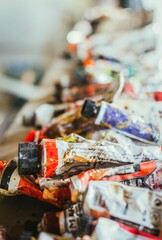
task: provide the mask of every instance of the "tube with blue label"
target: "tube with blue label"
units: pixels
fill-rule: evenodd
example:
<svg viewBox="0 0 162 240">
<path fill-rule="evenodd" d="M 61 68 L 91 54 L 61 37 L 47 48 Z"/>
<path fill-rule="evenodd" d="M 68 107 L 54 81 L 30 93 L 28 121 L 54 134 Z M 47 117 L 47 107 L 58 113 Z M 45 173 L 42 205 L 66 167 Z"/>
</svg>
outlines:
<svg viewBox="0 0 162 240">
<path fill-rule="evenodd" d="M 116 107 L 112 104 L 107 103 L 109 102 L 102 101 L 100 106 L 97 106 L 94 101 L 90 100 L 92 99 L 87 99 L 84 104 L 82 110 L 82 116 L 85 117 L 91 118 L 95 118 L 95 124 L 99 125 L 106 126 L 109 128 L 114 128 L 118 131 L 125 135 L 130 137 L 141 141 L 148 142 L 157 143 L 160 137 L 160 133 L 159 129 L 153 124 L 144 122 L 141 118 L 140 121 L 137 115 L 137 117 L 133 115 L 133 117 L 129 115 L 119 108 Z"/>
</svg>

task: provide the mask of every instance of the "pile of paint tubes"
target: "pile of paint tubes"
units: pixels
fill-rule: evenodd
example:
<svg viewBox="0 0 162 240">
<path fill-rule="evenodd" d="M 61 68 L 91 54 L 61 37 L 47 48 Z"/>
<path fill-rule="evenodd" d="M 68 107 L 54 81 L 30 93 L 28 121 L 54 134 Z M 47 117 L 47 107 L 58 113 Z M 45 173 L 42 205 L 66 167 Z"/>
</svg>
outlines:
<svg viewBox="0 0 162 240">
<path fill-rule="evenodd" d="M 38 240 L 55 239 L 65 240 L 80 239 L 85 240 L 148 239 L 162 239 L 162 128 L 162 85 L 155 75 L 155 65 L 144 60 L 148 54 L 155 54 L 153 40 L 149 38 L 150 26 L 141 29 L 128 31 L 109 37 L 104 33 L 92 32 L 84 36 L 84 41 L 77 43 L 68 43 L 68 61 L 72 61 L 75 66 L 74 74 L 69 75 L 65 86 L 61 82 L 56 85 L 56 90 L 55 100 L 51 103 L 46 103 L 40 106 L 32 113 L 24 115 L 22 123 L 26 126 L 33 126 L 33 131 L 29 132 L 24 141 L 18 144 L 18 156 L 8 162 L 4 160 L 0 162 L 0 193 L 6 195 L 24 194 L 49 203 L 59 208 L 58 212 L 45 212 L 37 226 Z M 6 233 L 4 228 L 0 228 L 0 239 L 5 239 Z M 115 39 L 116 35 L 120 37 L 121 44 Z M 84 56 L 80 54 L 84 48 Z M 133 45 L 128 43 L 130 38 Z M 142 38 L 142 43 L 139 47 Z"/>
</svg>

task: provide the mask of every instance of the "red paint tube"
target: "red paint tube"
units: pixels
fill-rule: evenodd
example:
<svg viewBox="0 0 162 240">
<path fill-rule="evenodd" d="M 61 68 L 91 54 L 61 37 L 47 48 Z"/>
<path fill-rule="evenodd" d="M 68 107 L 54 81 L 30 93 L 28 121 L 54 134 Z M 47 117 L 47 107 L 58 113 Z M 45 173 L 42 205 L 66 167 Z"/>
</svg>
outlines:
<svg viewBox="0 0 162 240">
<path fill-rule="evenodd" d="M 18 175 L 17 162 L 13 160 L 11 160 L 11 161 L 7 163 L 6 167 L 3 169 L 0 180 L 0 189 L 2 194 L 9 195 L 23 194 L 37 199 L 43 201 L 50 203 L 56 206 L 57 207 L 61 208 L 66 204 L 68 204 L 70 200 L 69 200 L 71 196 L 68 188 L 66 187 L 65 189 L 64 185 L 55 188 L 52 193 L 52 197 L 47 196 L 49 195 L 48 190 L 42 192 L 38 185 L 35 184 L 34 181 L 31 181 L 32 178 L 30 176 L 26 177 Z"/>
<path fill-rule="evenodd" d="M 161 147 L 155 146 L 151 146 L 147 147 L 143 146 L 135 146 L 121 145 L 113 143 L 107 142 L 99 142 L 93 141 L 78 143 L 72 143 L 64 141 L 52 139 L 43 139 L 40 145 L 36 143 L 19 143 L 18 166 L 19 174 L 22 175 L 40 174 L 43 177 L 50 178 L 52 177 L 60 179 L 61 178 L 68 178 L 81 172 L 91 169 L 103 168 L 110 167 L 114 167 L 134 163 L 134 164 L 139 163 L 145 161 L 162 159 Z"/>
<path fill-rule="evenodd" d="M 162 159 L 157 161 L 142 162 L 138 164 L 131 164 L 117 167 L 113 168 L 97 169 L 92 169 L 85 172 L 83 172 L 75 176 L 72 176 L 70 180 L 73 184 L 74 188 L 81 192 L 83 192 L 87 189 L 89 181 L 100 180 L 109 181 L 120 182 L 126 185 L 134 187 L 138 187 L 147 188 L 151 190 L 157 190 L 161 191 L 162 187 L 162 180 L 161 176 L 162 172 Z"/>
</svg>

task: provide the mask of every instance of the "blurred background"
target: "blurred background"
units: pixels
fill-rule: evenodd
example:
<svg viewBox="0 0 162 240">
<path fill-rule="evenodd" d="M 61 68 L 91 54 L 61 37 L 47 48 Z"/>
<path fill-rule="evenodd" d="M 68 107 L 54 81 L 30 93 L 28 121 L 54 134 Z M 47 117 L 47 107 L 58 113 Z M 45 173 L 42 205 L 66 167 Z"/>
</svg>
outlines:
<svg viewBox="0 0 162 240">
<path fill-rule="evenodd" d="M 19 109 L 30 96 L 24 96 L 19 87 L 18 83 L 25 82 L 38 85 L 45 72 L 52 61 L 62 52 L 65 47 L 66 38 L 66 34 L 73 25 L 75 21 L 81 17 L 85 8 L 91 6 L 93 2 L 84 0 L 79 2 L 74 0 L 65 1 L 51 0 L 37 0 L 33 1 L 17 0 L 9 1 L 11 0 L 1 0 L 0 3 L 0 69 L 1 74 L 0 79 L 0 137 L 2 136 L 5 130 L 12 120 Z M 6 76 L 10 77 L 11 82 L 6 80 Z M 31 88 L 28 89 L 30 95 Z"/>
<path fill-rule="evenodd" d="M 0 0 L 0 139 L 13 120 L 17 113 L 24 103 L 31 100 L 33 95 L 41 96 L 42 92 L 38 88 L 43 79 L 48 78 L 48 72 L 53 62 L 56 59 L 61 57 L 65 51 L 68 40 L 66 36 L 77 22 L 84 18 L 88 20 L 89 14 L 88 9 L 94 8 L 98 5 L 107 7 L 107 9 L 111 9 L 111 7 L 122 8 L 133 12 L 139 12 L 134 17 L 131 23 L 129 22 L 132 26 L 134 28 L 152 23 L 152 34 L 155 38 L 159 68 L 162 69 L 162 61 L 160 61 L 162 53 L 161 40 L 162 31 L 161 30 L 162 18 L 161 14 L 162 4 L 160 0 L 153 1 L 153 0 L 120 0 L 84 0 L 80 1 L 72 0 L 65 1 L 51 0 L 26 0 Z M 120 28 L 120 23 L 122 27 L 122 22 L 118 20 L 118 25 L 117 32 Z M 140 13 L 146 11 L 148 15 Z"/>
<path fill-rule="evenodd" d="M 38 141 L 43 136 L 37 130 L 46 127 L 54 117 L 53 124 L 46 133 L 48 137 L 52 138 L 71 133 L 75 130 L 84 131 L 87 126 L 88 131 L 94 133 L 88 121 L 81 123 L 77 113 L 76 101 L 89 97 L 97 97 L 97 99 L 111 102 L 119 98 L 127 101 L 136 100 L 134 109 L 138 108 L 138 101 L 162 101 L 162 16 L 161 12 L 162 6 L 162 0 L 62 0 L 0 0 L 0 160 L 12 160 L 18 153 L 18 143 L 26 141 Z M 28 220 L 40 222 L 43 212 L 52 211 L 40 202 L 20 196 L 9 198 L 0 197 L 0 217 L 0 221 L 6 228 L 11 239 L 17 240 L 24 228 L 24 223 Z M 146 121 L 156 123 L 161 130 L 162 109 L 159 103 L 156 109 L 148 108 L 143 112 L 143 107 L 139 107 L 139 113 Z M 73 114 L 61 121 L 57 116 L 64 112 L 72 112 L 68 109 L 75 110 Z M 124 109 L 129 109 L 127 103 Z M 153 114 L 149 114 L 152 109 Z"/>
</svg>

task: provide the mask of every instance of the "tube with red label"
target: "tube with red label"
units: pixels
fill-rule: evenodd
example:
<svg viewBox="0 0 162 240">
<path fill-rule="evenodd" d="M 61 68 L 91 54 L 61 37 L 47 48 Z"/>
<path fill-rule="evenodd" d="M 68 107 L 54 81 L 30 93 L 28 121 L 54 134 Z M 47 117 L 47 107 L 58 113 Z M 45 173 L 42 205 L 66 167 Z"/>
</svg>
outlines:
<svg viewBox="0 0 162 240">
<path fill-rule="evenodd" d="M 40 145 L 33 142 L 19 144 L 18 165 L 18 170 L 20 175 L 38 174 L 44 177 L 49 178 L 53 177 L 61 179 L 62 178 L 67 178 L 89 169 L 94 169 L 110 167 L 114 167 L 127 164 L 134 163 L 139 163 L 144 161 L 157 160 L 162 159 L 162 154 L 161 147 L 155 146 L 137 146 L 121 145 L 104 141 L 102 142 L 92 141 L 86 142 L 72 143 L 59 140 L 49 139 L 43 139 Z"/>
<path fill-rule="evenodd" d="M 87 188 L 90 181 L 98 180 L 120 182 L 126 185 L 134 187 L 138 187 L 147 188 L 151 190 L 161 191 L 162 189 L 162 180 L 161 176 L 162 172 L 162 160 L 157 160 L 159 161 L 140 162 L 142 163 L 135 164 L 131 164 L 117 167 L 113 168 L 97 169 L 92 169 L 87 171 L 71 177 L 70 179 L 75 189 L 76 189 L 81 192 L 84 192 Z"/>
<path fill-rule="evenodd" d="M 11 195 L 22 194 L 36 198 L 39 200 L 47 202 L 52 204 L 60 208 L 71 203 L 71 196 L 69 188 L 64 184 L 60 184 L 60 183 L 56 185 L 52 192 L 52 196 L 49 197 L 49 193 L 48 190 L 44 191 L 40 189 L 39 185 L 36 185 L 34 177 L 30 176 L 24 177 L 26 176 L 20 176 L 18 172 L 17 165 L 17 161 L 13 160 L 11 160 L 4 168 L 0 177 L 0 193 L 6 195 Z"/>
</svg>

